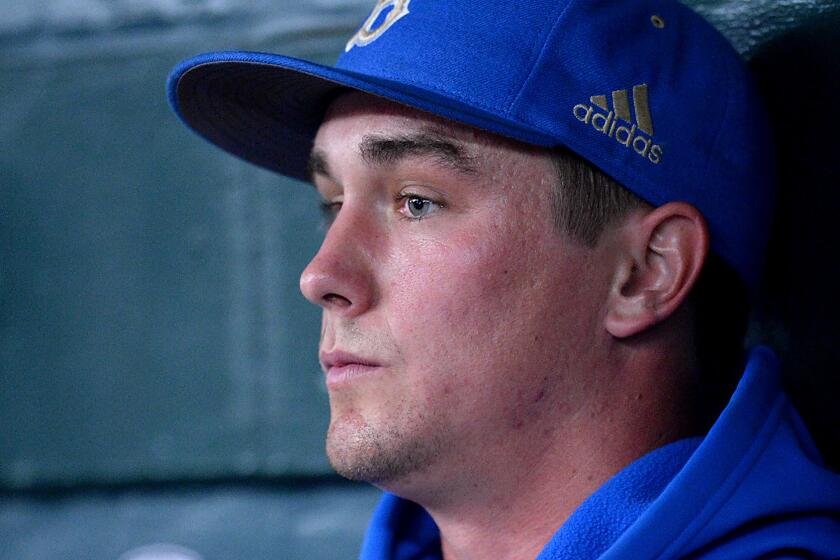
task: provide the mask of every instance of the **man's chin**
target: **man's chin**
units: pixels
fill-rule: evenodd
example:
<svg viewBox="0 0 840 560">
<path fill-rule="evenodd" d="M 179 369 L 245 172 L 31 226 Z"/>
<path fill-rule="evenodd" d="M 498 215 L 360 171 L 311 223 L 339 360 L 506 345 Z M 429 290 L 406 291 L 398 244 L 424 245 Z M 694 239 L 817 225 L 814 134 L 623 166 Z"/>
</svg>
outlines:
<svg viewBox="0 0 840 560">
<path fill-rule="evenodd" d="M 367 482 L 381 487 L 390 486 L 419 470 L 425 470 L 437 453 L 435 441 L 425 441 L 408 437 L 392 427 L 385 429 L 376 429 L 357 417 L 331 422 L 327 436 L 326 450 L 329 461 L 336 472 L 347 479 Z"/>
<path fill-rule="evenodd" d="M 383 437 L 366 424 L 353 421 L 332 422 L 327 436 L 326 451 L 331 465 L 338 474 L 350 480 L 363 481 L 375 484 L 380 484 L 394 478 L 400 474 L 399 461 L 394 461 L 384 446 Z"/>
</svg>

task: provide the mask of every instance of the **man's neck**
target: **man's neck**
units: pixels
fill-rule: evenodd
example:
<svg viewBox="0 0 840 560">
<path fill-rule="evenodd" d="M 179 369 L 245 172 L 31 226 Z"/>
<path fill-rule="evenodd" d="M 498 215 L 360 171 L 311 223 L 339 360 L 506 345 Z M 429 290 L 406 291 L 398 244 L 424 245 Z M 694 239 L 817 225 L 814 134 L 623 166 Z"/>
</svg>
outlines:
<svg viewBox="0 0 840 560">
<path fill-rule="evenodd" d="M 621 391 L 603 392 L 583 404 L 572 416 L 552 425 L 543 423 L 521 428 L 516 437 L 501 438 L 496 448 L 486 449 L 483 457 L 464 457 L 464 468 L 450 485 L 443 483 L 435 495 L 419 500 L 440 528 L 444 560 L 467 560 L 493 558 L 498 560 L 535 558 L 557 530 L 583 501 L 620 470 L 646 453 L 673 441 L 697 434 L 692 414 L 686 414 L 685 399 L 674 393 L 674 383 L 636 384 L 626 377 L 616 387 L 624 387 Z M 669 379 L 670 372 L 661 372 L 661 379 Z"/>
</svg>

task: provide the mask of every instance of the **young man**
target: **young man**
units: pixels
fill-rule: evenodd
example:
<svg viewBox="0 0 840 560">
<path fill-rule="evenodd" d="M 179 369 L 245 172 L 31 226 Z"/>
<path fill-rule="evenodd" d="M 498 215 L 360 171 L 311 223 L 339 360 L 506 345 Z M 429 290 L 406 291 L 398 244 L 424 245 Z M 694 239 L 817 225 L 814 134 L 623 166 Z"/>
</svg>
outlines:
<svg viewBox="0 0 840 560">
<path fill-rule="evenodd" d="M 737 389 L 725 408 L 714 396 L 727 390 L 732 338 L 713 335 L 743 321 L 721 301 L 758 283 L 773 197 L 772 151 L 760 102 L 737 55 L 704 20 L 673 1 L 549 0 L 519 3 L 466 0 L 380 0 L 333 69 L 268 53 L 210 53 L 182 63 L 169 78 L 170 101 L 183 120 L 212 142 L 256 164 L 315 183 L 333 220 L 322 246 L 300 278 L 303 295 L 324 309 L 320 353 L 330 395 L 329 459 L 341 475 L 373 483 L 388 492 L 370 525 L 361 556 L 366 559 L 641 558 L 829 558 L 840 554 L 840 479 L 824 469 L 805 429 L 779 386 L 776 360 L 767 348 L 751 351 Z M 724 292 L 703 290 L 710 282 L 722 285 Z M 721 310 L 710 325 L 709 308 Z"/>
</svg>

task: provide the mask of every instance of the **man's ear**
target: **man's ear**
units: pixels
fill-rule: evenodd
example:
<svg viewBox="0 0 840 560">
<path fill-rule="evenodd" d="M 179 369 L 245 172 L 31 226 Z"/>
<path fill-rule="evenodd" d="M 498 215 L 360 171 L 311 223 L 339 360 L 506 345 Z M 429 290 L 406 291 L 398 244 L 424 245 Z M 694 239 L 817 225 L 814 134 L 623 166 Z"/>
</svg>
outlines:
<svg viewBox="0 0 840 560">
<path fill-rule="evenodd" d="M 700 212 L 691 205 L 681 202 L 671 202 L 647 212 L 632 213 L 621 227 L 615 271 L 609 297 L 605 328 L 615 337 L 624 338 L 645 331 L 669 317 L 684 301 L 697 280 L 708 252 L 709 240 L 708 228 Z"/>
</svg>

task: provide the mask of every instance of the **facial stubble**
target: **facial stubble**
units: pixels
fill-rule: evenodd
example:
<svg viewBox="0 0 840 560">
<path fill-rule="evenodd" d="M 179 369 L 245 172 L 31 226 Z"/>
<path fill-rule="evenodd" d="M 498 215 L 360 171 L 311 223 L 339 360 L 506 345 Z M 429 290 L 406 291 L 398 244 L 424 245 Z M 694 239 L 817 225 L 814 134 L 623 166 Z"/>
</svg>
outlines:
<svg viewBox="0 0 840 560">
<path fill-rule="evenodd" d="M 381 486 L 396 482 L 430 467 L 441 454 L 443 435 L 441 428 L 435 426 L 435 419 L 417 407 L 403 401 L 386 420 L 379 418 L 377 422 L 367 420 L 363 414 L 354 411 L 340 412 L 333 402 L 331 423 L 327 434 L 326 451 L 331 464 L 338 474 L 351 480 L 363 481 Z"/>
</svg>

